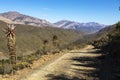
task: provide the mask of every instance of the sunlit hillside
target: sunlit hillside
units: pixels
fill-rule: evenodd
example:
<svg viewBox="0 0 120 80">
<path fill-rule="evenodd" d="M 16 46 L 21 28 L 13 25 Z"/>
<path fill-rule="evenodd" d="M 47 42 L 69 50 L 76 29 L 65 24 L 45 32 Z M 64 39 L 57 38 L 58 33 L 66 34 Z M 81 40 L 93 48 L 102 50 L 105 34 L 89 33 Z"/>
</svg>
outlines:
<svg viewBox="0 0 120 80">
<path fill-rule="evenodd" d="M 43 42 L 44 40 L 48 40 L 51 48 L 52 46 L 52 39 L 54 35 L 57 35 L 59 39 L 60 45 L 61 47 L 65 47 L 65 45 L 69 45 L 68 44 L 75 41 L 81 37 L 81 34 L 73 30 L 69 30 L 56 28 L 50 27 L 43 27 L 41 28 L 32 26 L 24 25 L 15 25 L 16 27 L 15 32 L 16 36 L 17 54 L 21 53 L 32 52 L 38 51 L 36 50 L 44 48 L 43 47 Z M 1 27 L 0 32 L 0 52 L 4 52 L 7 53 L 8 49 L 7 48 L 6 39 L 6 35 L 4 31 L 4 28 L 6 28 L 6 23 L 2 22 L 0 22 L 0 29 Z"/>
</svg>

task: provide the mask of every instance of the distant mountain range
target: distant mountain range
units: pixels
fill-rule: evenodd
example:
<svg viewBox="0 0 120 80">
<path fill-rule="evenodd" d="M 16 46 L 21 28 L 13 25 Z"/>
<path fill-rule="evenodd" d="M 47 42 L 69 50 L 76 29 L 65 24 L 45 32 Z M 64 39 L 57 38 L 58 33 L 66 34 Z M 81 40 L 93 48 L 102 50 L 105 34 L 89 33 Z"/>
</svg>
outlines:
<svg viewBox="0 0 120 80">
<path fill-rule="evenodd" d="M 62 20 L 55 23 L 50 23 L 49 21 L 37 18 L 22 14 L 18 12 L 13 11 L 9 11 L 11 12 L 0 13 L 0 20 L 1 20 L 7 23 L 22 24 L 27 25 L 31 25 L 35 26 L 42 27 L 48 26 L 61 28 L 64 29 L 70 29 L 82 32 L 93 33 L 98 31 L 106 26 L 106 25 L 101 24 L 94 22 L 85 23 L 73 22 L 75 21 Z"/>
<path fill-rule="evenodd" d="M 60 28 L 69 29 L 73 29 L 79 31 L 88 32 L 92 33 L 90 32 L 96 32 L 105 27 L 107 26 L 105 25 L 94 22 L 84 23 L 82 23 L 71 21 L 66 20 L 63 20 L 59 21 L 53 24 Z"/>
<path fill-rule="evenodd" d="M 4 18 L 9 19 L 10 22 L 10 19 L 13 23 L 18 24 L 32 25 L 37 26 L 41 26 L 39 27 L 44 26 L 53 26 L 53 24 L 45 20 L 33 17 L 19 13 L 20 12 L 11 11 L 9 12 L 1 13 L 0 16 L 4 17 Z M 5 20 L 6 19 L 4 19 L 4 20 Z"/>
</svg>

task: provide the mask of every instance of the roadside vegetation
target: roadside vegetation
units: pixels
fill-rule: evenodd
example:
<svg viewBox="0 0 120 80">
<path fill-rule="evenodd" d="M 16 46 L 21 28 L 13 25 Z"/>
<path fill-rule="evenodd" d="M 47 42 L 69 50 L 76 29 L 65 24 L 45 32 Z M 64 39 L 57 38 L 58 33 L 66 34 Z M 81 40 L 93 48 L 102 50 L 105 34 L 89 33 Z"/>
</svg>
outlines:
<svg viewBox="0 0 120 80">
<path fill-rule="evenodd" d="M 120 78 L 120 22 L 116 23 L 118 24 L 112 25 L 115 26 L 114 29 L 112 29 L 109 33 L 108 31 L 107 35 L 102 37 L 97 40 L 96 39 L 93 43 L 92 41 L 92 46 L 93 44 L 95 48 L 100 49 L 101 49 L 102 53 L 103 53 L 103 57 L 104 59 L 103 60 L 104 64 L 103 65 L 107 64 L 106 65 L 108 66 L 109 70 L 109 71 L 111 74 L 112 75 L 108 77 L 110 77 L 109 80 L 119 80 Z M 108 64 L 109 63 L 111 64 Z"/>
</svg>

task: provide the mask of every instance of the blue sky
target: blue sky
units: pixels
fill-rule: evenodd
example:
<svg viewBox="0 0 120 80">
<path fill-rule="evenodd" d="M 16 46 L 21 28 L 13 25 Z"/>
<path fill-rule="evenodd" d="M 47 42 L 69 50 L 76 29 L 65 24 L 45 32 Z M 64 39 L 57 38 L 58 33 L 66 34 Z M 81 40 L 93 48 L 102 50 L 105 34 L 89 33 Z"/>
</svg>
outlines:
<svg viewBox="0 0 120 80">
<path fill-rule="evenodd" d="M 43 19 L 45 19 L 53 23 L 54 22 L 61 20 L 68 20 L 80 22 L 96 22 L 109 25 L 118 22 L 120 19 L 120 10 L 119 12 L 118 8 L 120 5 L 120 0 L 1 0 L 0 3 L 0 13 L 11 11 L 17 11 L 21 13 L 26 14 L 31 16 L 36 17 Z"/>
</svg>

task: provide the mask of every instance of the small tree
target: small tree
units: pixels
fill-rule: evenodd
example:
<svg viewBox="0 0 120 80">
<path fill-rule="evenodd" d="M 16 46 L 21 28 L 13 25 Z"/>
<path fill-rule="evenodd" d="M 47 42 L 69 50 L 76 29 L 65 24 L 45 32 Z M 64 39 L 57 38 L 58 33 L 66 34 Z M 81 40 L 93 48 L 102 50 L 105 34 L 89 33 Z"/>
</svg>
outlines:
<svg viewBox="0 0 120 80">
<path fill-rule="evenodd" d="M 53 37 L 53 45 L 56 47 L 60 46 L 59 45 L 59 41 L 57 36 L 55 34 Z"/>
<path fill-rule="evenodd" d="M 44 40 L 43 43 L 44 47 L 43 45 L 43 50 L 46 55 L 48 51 L 48 47 L 49 41 L 48 40 Z"/>
<path fill-rule="evenodd" d="M 53 38 L 53 43 L 54 49 L 54 53 L 58 53 L 60 49 L 58 48 L 60 48 L 59 45 L 59 41 L 58 36 L 54 35 Z"/>
</svg>

